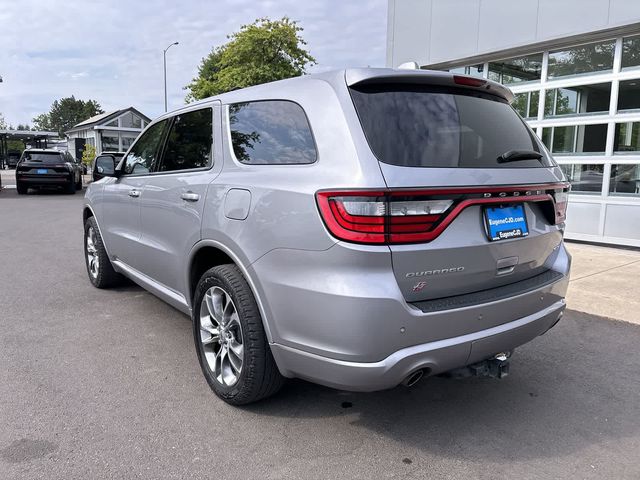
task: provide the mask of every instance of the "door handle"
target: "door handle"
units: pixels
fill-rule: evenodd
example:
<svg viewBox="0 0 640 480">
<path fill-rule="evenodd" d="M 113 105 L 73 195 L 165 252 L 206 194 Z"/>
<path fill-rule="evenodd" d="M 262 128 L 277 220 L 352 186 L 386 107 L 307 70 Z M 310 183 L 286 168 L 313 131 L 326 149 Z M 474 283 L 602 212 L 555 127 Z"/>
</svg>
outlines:
<svg viewBox="0 0 640 480">
<path fill-rule="evenodd" d="M 140 191 L 138 190 L 133 189 L 128 192 L 128 196 L 136 198 L 140 196 Z"/>
<path fill-rule="evenodd" d="M 185 192 L 181 194 L 181 198 L 186 201 L 193 202 L 194 202 L 198 201 L 200 197 L 199 194 L 192 192 Z"/>
</svg>

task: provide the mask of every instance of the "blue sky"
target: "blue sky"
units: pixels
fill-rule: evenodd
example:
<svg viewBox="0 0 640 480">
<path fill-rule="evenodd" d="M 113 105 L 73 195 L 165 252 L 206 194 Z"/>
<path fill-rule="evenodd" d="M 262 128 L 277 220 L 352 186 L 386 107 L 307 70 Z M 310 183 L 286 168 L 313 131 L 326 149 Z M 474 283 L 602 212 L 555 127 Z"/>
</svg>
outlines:
<svg viewBox="0 0 640 480">
<path fill-rule="evenodd" d="M 54 99 L 72 95 L 77 98 L 97 100 L 106 111 L 133 106 L 152 118 L 163 112 L 162 50 L 173 41 L 180 41 L 167 54 L 169 109 L 183 105 L 186 92 L 182 89 L 197 74 L 197 67 L 213 46 L 224 43 L 227 35 L 259 17 L 279 18 L 285 15 L 299 21 L 304 30 L 302 34 L 318 63 L 312 70 L 319 71 L 350 66 L 385 66 L 387 0 L 190 0 L 168 1 L 151 0 L 127 1 L 116 0 L 102 1 L 0 0 L 0 28 L 2 43 L 0 50 L 0 74 L 4 80 L 0 85 L 0 110 L 8 124 L 30 123 L 33 116 L 48 111 Z"/>
</svg>

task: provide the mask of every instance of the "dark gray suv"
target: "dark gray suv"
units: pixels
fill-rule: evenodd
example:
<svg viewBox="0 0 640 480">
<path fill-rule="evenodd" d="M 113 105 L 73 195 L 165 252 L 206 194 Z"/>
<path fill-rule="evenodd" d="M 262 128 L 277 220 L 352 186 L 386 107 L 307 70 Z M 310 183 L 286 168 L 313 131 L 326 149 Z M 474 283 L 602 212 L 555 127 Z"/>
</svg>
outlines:
<svg viewBox="0 0 640 480">
<path fill-rule="evenodd" d="M 115 158 L 105 156 L 95 165 L 109 176 L 88 187 L 84 212 L 86 263 L 90 281 L 98 288 L 114 285 L 123 274 L 191 317 L 197 354 L 204 376 L 216 394 L 233 405 L 252 402 L 276 392 L 286 377 L 295 377 L 346 390 L 371 391 L 416 383 L 421 377 L 443 373 L 504 376 L 512 350 L 549 330 L 562 316 L 571 260 L 562 242 L 569 184 L 540 141 L 510 106 L 511 91 L 491 81 L 439 72 L 378 69 L 354 69 L 311 75 L 235 91 L 186 106 L 153 121 L 115 167 Z"/>
</svg>

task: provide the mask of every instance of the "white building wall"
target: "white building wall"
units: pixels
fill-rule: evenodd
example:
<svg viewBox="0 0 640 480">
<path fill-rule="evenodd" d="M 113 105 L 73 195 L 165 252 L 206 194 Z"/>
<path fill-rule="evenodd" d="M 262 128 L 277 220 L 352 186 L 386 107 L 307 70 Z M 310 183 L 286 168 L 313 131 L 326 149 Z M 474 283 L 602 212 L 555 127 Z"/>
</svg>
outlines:
<svg viewBox="0 0 640 480">
<path fill-rule="evenodd" d="M 500 56 L 500 51 L 525 47 L 530 51 L 533 44 L 546 44 L 570 37 L 588 35 L 640 22 L 640 0 L 388 0 L 387 66 L 394 67 L 409 61 L 415 61 L 422 65 L 438 65 L 489 54 Z"/>
</svg>

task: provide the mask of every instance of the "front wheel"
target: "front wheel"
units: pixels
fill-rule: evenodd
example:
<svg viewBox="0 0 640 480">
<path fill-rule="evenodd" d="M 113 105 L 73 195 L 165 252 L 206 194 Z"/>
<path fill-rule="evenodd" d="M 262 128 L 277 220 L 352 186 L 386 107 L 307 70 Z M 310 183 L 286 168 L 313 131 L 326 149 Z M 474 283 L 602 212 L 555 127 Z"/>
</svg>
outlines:
<svg viewBox="0 0 640 480">
<path fill-rule="evenodd" d="M 212 390 L 223 400 L 232 405 L 241 405 L 255 402 L 274 394 L 283 386 L 284 380 L 277 368 L 267 341 L 258 307 L 249 285 L 238 268 L 230 264 L 213 267 L 203 275 L 197 285 L 192 316 L 194 337 L 197 354 L 203 373 Z"/>
<path fill-rule="evenodd" d="M 107 288 L 118 284 L 122 281 L 122 276 L 114 270 L 109 259 L 100 234 L 95 217 L 90 217 L 85 221 L 84 232 L 84 245 L 85 261 L 89 278 L 92 284 L 97 288 Z"/>
</svg>

